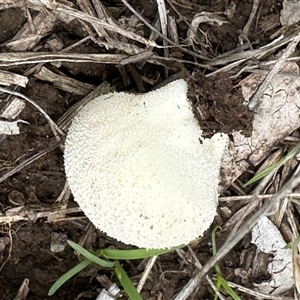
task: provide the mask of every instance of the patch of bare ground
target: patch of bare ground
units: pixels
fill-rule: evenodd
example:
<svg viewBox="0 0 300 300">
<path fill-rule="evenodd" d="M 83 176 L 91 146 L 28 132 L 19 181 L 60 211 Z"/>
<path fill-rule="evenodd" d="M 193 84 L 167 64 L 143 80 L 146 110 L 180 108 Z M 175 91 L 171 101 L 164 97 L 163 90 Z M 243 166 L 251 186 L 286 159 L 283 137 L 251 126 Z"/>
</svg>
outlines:
<svg viewBox="0 0 300 300">
<path fill-rule="evenodd" d="M 182 249 L 158 257 L 148 275 L 141 292 L 143 299 L 214 299 L 214 265 L 218 263 L 225 278 L 242 299 L 291 299 L 294 292 L 291 288 L 283 297 L 258 294 L 253 284 L 270 279 L 271 275 L 266 269 L 272 256 L 258 251 L 251 241 L 251 230 L 261 215 L 267 214 L 271 206 L 270 199 L 278 204 L 272 218 L 288 243 L 297 237 L 299 206 L 292 201 L 282 200 L 297 187 L 297 161 L 293 159 L 279 167 L 260 184 L 244 185 L 258 170 L 278 161 L 299 142 L 297 121 L 275 134 L 267 130 L 268 137 L 257 136 L 258 145 L 265 144 L 264 148 L 256 147 L 236 134 L 250 138 L 255 130 L 255 113 L 259 111 L 262 95 L 272 97 L 290 89 L 297 95 L 299 89 L 290 82 L 286 89 L 268 90 L 276 76 L 287 76 L 289 80 L 296 80 L 297 73 L 286 73 L 282 68 L 291 55 L 297 56 L 299 36 L 297 24 L 283 28 L 280 22 L 282 1 L 269 0 L 221 1 L 215 0 L 199 1 L 179 0 L 157 1 L 118 1 L 18 0 L 8 1 L 0 0 L 0 121 L 19 121 L 20 134 L 0 133 L 0 299 L 95 299 L 108 282 L 119 282 L 112 271 L 92 265 L 62 286 L 54 296 L 47 296 L 50 287 L 60 276 L 81 261 L 66 243 L 66 238 L 74 241 L 91 251 L 106 247 L 129 249 L 133 247 L 117 242 L 94 228 L 74 201 L 66 183 L 63 162 L 63 143 L 71 119 L 85 103 L 96 96 L 113 90 L 145 93 L 179 77 L 189 81 L 189 96 L 206 137 L 220 131 L 230 135 L 231 140 L 228 155 L 222 166 L 220 205 L 215 221 L 200 241 Z M 138 284 L 147 265 L 146 260 L 126 261 L 122 265 L 134 284 Z M 212 258 L 211 233 L 216 224 L 224 228 L 216 237 L 218 254 Z M 259 79 L 249 85 L 247 79 L 250 73 L 260 74 Z M 250 150 L 237 148 L 242 144 L 251 144 Z M 229 299 L 223 289 L 219 299 Z M 245 101 L 245 89 L 250 97 Z M 127 299 L 123 293 L 119 298 Z M 295 193 L 288 199 L 295 199 Z M 287 97 L 294 96 L 286 92 Z"/>
</svg>

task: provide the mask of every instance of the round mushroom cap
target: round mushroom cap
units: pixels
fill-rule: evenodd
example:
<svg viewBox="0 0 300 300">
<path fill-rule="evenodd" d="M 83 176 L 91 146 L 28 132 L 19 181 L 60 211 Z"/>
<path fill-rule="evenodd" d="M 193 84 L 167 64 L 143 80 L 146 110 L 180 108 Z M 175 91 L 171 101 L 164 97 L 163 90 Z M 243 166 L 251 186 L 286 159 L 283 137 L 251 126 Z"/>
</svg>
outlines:
<svg viewBox="0 0 300 300">
<path fill-rule="evenodd" d="M 187 83 L 183 80 L 177 80 L 157 90 L 141 95 L 128 94 L 123 92 L 106 94 L 96 98 L 87 104 L 74 119 L 68 133 L 65 146 L 65 168 L 68 182 L 75 199 L 86 215 L 95 226 L 117 240 L 140 247 L 151 249 L 169 248 L 188 243 L 203 234 L 213 221 L 216 214 L 219 174 L 222 155 L 228 139 L 227 135 L 215 134 L 212 139 L 202 139 L 199 125 L 193 114 L 191 103 L 187 100 Z"/>
</svg>

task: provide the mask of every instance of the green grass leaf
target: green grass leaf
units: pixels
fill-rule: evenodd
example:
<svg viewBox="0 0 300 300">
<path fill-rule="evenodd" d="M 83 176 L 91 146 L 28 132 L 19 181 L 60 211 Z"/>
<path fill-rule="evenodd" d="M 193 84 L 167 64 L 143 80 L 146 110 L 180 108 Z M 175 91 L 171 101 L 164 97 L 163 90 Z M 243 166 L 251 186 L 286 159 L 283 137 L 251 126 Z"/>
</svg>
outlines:
<svg viewBox="0 0 300 300">
<path fill-rule="evenodd" d="M 110 249 L 102 249 L 100 250 L 101 256 L 102 256 L 108 259 L 119 260 L 131 260 L 142 259 L 160 255 L 165 254 L 185 246 L 179 246 L 179 247 L 168 249 L 149 249 L 151 250 L 143 249 L 126 250 Z"/>
<path fill-rule="evenodd" d="M 144 249 L 124 250 L 112 249 L 100 249 L 92 253 L 88 251 L 79 245 L 69 240 L 68 239 L 68 243 L 72 248 L 85 257 L 84 261 L 81 262 L 76 266 L 60 277 L 52 286 L 49 291 L 48 295 L 51 296 L 67 281 L 90 264 L 93 262 L 103 267 L 110 268 L 115 267 L 115 272 L 121 283 L 125 291 L 132 300 L 142 300 L 142 298 L 136 289 L 128 276 L 119 263 L 118 260 L 127 260 L 141 259 L 163 254 L 173 251 L 180 248 L 184 247 L 184 245 L 176 247 L 169 249 L 154 249 L 150 250 Z M 104 260 L 98 256 L 101 256 L 107 259 L 116 260 L 115 262 Z"/>
<path fill-rule="evenodd" d="M 283 249 L 292 249 L 293 244 L 298 244 L 300 241 L 300 237 L 299 235 L 296 239 L 286 245 L 285 246 Z"/>
<path fill-rule="evenodd" d="M 221 275 L 217 275 L 217 280 L 224 289 L 228 295 L 230 295 L 232 299 L 237 300 L 241 300 L 241 299 L 228 284 L 228 283 L 225 278 Z"/>
<path fill-rule="evenodd" d="M 274 170 L 274 169 L 283 165 L 297 154 L 299 150 L 299 146 L 296 146 L 286 155 L 283 157 L 277 162 L 273 164 L 269 167 L 264 170 L 258 174 L 254 176 L 254 177 L 244 184 L 244 186 L 248 186 L 253 183 L 261 179 L 266 176 Z"/>
<path fill-rule="evenodd" d="M 275 163 L 269 167 L 262 171 L 256 175 L 254 177 L 244 184 L 244 186 L 248 186 L 258 181 L 266 176 L 270 173 L 281 164 L 284 158 L 279 161 L 280 162 Z"/>
<path fill-rule="evenodd" d="M 217 230 L 221 230 L 222 232 L 222 230 L 221 226 L 217 226 L 213 229 L 212 234 L 212 249 L 213 255 L 216 255 L 217 250 L 216 243 L 216 232 Z"/>
<path fill-rule="evenodd" d="M 88 266 L 91 262 L 90 260 L 86 259 L 85 260 L 81 262 L 77 265 L 71 269 L 59 278 L 51 287 L 48 293 L 49 296 L 51 296 L 67 281 L 75 275 L 81 271 Z"/>
<path fill-rule="evenodd" d="M 68 239 L 68 244 L 75 250 L 86 258 L 95 263 L 103 267 L 105 267 L 109 268 L 114 267 L 115 263 L 110 261 L 104 260 L 96 256 L 95 255 L 79 245 L 69 240 Z"/>
<path fill-rule="evenodd" d="M 126 293 L 131 300 L 143 300 L 143 299 L 136 289 L 132 282 L 118 261 L 115 261 L 115 272 Z"/>
<path fill-rule="evenodd" d="M 84 260 L 64 274 L 52 285 L 48 293 L 49 296 L 51 296 L 67 281 L 75 275 L 81 271 L 93 262 L 96 262 L 86 258 Z M 89 257 L 98 259 L 98 257 L 96 257 L 100 255 L 100 250 L 95 251 L 93 254 L 83 248 L 77 244 L 71 241 L 68 241 L 68 242 L 70 246 L 81 254 L 85 256 L 85 255 L 80 252 L 82 249 L 85 250 L 84 253 L 88 252 Z M 111 262 L 108 262 L 109 263 L 109 267 L 113 267 L 115 263 Z M 104 261 L 106 265 L 107 261 L 105 261 L 100 259 L 102 264 L 103 264 Z"/>
<path fill-rule="evenodd" d="M 216 286 L 219 291 L 220 291 L 222 286 L 224 290 L 225 290 L 227 294 L 231 296 L 232 299 L 237 300 L 241 300 L 241 299 L 228 284 L 228 283 L 225 278 L 224 278 L 220 268 L 216 263 L 215 268 L 217 275 Z M 212 247 L 213 255 L 216 255 L 217 251 L 216 242 L 216 232 L 217 230 L 221 230 L 223 229 L 219 226 L 217 226 L 213 229 L 212 234 Z M 214 300 L 216 300 L 218 299 L 218 295 L 216 294 L 215 293 Z"/>
</svg>

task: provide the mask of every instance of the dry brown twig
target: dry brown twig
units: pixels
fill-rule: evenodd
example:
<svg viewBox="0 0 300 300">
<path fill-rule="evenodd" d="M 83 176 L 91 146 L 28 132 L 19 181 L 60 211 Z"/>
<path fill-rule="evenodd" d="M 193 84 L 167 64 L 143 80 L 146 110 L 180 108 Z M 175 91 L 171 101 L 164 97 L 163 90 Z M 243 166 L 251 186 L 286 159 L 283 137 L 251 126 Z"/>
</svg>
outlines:
<svg viewBox="0 0 300 300">
<path fill-rule="evenodd" d="M 13 300 L 24 300 L 26 299 L 28 294 L 30 290 L 29 285 L 29 280 L 28 278 L 24 278 L 24 279 L 19 289 L 17 294 Z"/>
<path fill-rule="evenodd" d="M 243 29 L 242 33 L 240 34 L 239 39 L 241 46 L 243 43 L 243 39 L 245 39 L 248 43 L 249 41 L 248 36 L 250 28 L 253 22 L 253 21 L 258 9 L 259 3 L 260 0 L 253 0 L 252 7 L 252 9 L 248 20 L 246 24 Z"/>
<path fill-rule="evenodd" d="M 243 195 L 241 196 L 223 196 L 218 198 L 219 202 L 226 202 L 237 201 L 241 201 L 245 200 L 250 201 L 253 197 L 253 195 Z M 275 195 L 273 194 L 266 194 L 262 195 L 257 195 L 257 198 L 264 199 L 269 199 L 273 197 Z M 300 193 L 296 192 L 288 194 L 290 195 L 287 196 L 292 199 L 299 199 L 300 197 Z"/>
<path fill-rule="evenodd" d="M 198 58 L 202 59 L 206 61 L 210 60 L 205 56 L 199 54 L 189 50 L 175 43 L 167 37 L 161 33 L 154 27 L 143 17 L 125 0 L 121 0 L 124 5 L 135 15 L 150 29 L 158 35 L 164 40 L 168 42 L 171 45 L 177 47 L 183 51 L 184 52 Z M 153 44 L 153 47 L 161 48 L 163 48 L 157 45 L 155 47 Z"/>
<path fill-rule="evenodd" d="M 71 214 L 78 213 L 82 211 L 80 207 L 65 208 L 61 205 L 52 205 L 52 208 L 41 208 L 27 207 L 21 206 L 11 209 L 7 210 L 4 215 L 0 215 L 0 224 L 6 224 L 10 223 L 12 224 L 21 221 L 31 221 L 36 222 L 37 219 L 46 218 L 50 222 L 57 221 L 66 220 L 66 218 L 60 218 L 60 215 L 66 215 Z"/>
<path fill-rule="evenodd" d="M 7 71 L 1 70 L 0 71 L 0 84 L 3 85 L 7 86 L 12 85 L 16 85 L 22 87 L 26 87 L 27 81 L 28 83 L 28 78 L 25 76 L 24 76 Z"/>
<path fill-rule="evenodd" d="M 80 95 L 86 95 L 92 91 L 93 89 L 94 91 L 95 86 L 90 84 L 84 83 L 82 82 L 69 77 L 57 74 L 51 71 L 47 68 L 46 67 L 42 67 L 33 75 L 37 78 L 43 81 L 50 82 L 56 87 L 59 89 L 75 94 Z"/>
<path fill-rule="evenodd" d="M 102 29 L 119 34 L 130 39 L 141 43 L 148 47 L 151 46 L 157 47 L 156 43 L 146 39 L 132 32 L 123 29 L 118 26 L 112 22 L 108 22 L 99 19 L 98 17 L 82 12 L 64 4 L 59 3 L 54 0 L 42 0 L 44 1 L 36 0 L 27 0 L 26 5 L 30 8 L 34 10 L 45 11 L 45 10 L 49 13 L 51 12 L 60 19 L 65 22 L 69 22 L 74 19 L 77 19 L 90 24 L 94 27 L 97 26 L 97 32 L 101 34 L 106 35 L 106 34 Z M 23 0 L 6 3 L 0 3 L 0 10 L 11 7 L 18 7 L 23 8 L 24 4 Z M 93 14 L 89 6 L 82 5 L 86 11 Z M 98 12 L 100 11 L 99 6 L 97 6 Z M 72 4 L 69 2 L 65 2 L 69 5 Z M 102 28 L 101 30 L 98 28 Z"/>
<path fill-rule="evenodd" d="M 257 299 L 274 300 L 295 300 L 294 298 L 281 296 L 267 295 L 242 286 L 238 284 L 228 281 L 228 285 L 244 293 L 254 297 Z"/>
<path fill-rule="evenodd" d="M 28 12 L 29 20 L 19 31 L 12 40 L 6 43 L 6 47 L 14 51 L 19 51 L 19 52 L 31 50 L 38 45 L 42 38 L 51 32 L 56 24 L 57 18 L 56 14 L 48 12 L 44 10 L 35 15 L 31 23 L 31 16 Z"/>
<path fill-rule="evenodd" d="M 17 53 L 11 52 L 13 53 L 0 53 L 0 66 L 12 66 L 30 64 L 38 63 L 59 62 L 82 62 L 80 63 L 89 62 L 107 64 L 121 64 L 123 59 L 129 58 L 129 56 L 121 54 L 92 54 L 70 53 L 54 53 L 40 52 L 36 53 L 28 52 L 21 52 Z"/>
<path fill-rule="evenodd" d="M 258 59 L 258 60 L 271 54 L 283 46 L 291 42 L 298 37 L 298 32 L 286 37 L 282 36 L 266 45 L 257 49 L 253 50 L 249 50 L 236 53 L 231 53 L 230 52 L 228 56 L 226 53 L 207 62 L 207 65 L 211 66 L 224 65 L 224 67 L 219 69 L 215 72 L 208 75 L 211 76 L 215 75 L 219 73 L 225 72 L 242 63 L 247 60 Z"/>
<path fill-rule="evenodd" d="M 168 35 L 168 24 L 167 13 L 166 9 L 165 2 L 164 0 L 156 0 L 158 8 L 159 16 L 160 20 L 161 30 L 163 35 L 166 36 Z M 167 57 L 169 56 L 169 51 L 167 47 L 166 47 L 168 44 L 166 40 L 164 38 L 163 41 L 163 45 L 167 48 L 164 48 L 164 56 Z M 166 79 L 168 76 L 168 70 L 169 69 L 165 68 L 165 73 Z"/>
<path fill-rule="evenodd" d="M 112 92 L 113 90 L 109 83 L 104 81 L 103 83 L 102 83 L 98 86 L 90 93 L 81 100 L 74 105 L 59 119 L 58 124 L 65 132 L 68 128 L 71 122 L 71 121 L 74 117 L 80 110 L 80 109 L 90 101 L 98 96 Z"/>
<path fill-rule="evenodd" d="M 154 255 L 156 256 L 152 256 L 148 261 L 144 271 L 140 280 L 137 287 L 137 291 L 140 292 L 141 292 L 142 289 L 154 264 L 155 263 L 158 256 Z"/>
<path fill-rule="evenodd" d="M 68 17 L 72 16 L 70 17 L 76 18 L 85 22 L 90 22 L 93 26 L 97 25 L 102 27 L 109 31 L 117 33 L 123 36 L 141 43 L 149 47 L 149 46 L 158 47 L 158 45 L 152 41 L 146 39 L 132 32 L 130 32 L 119 27 L 118 26 L 107 23 L 97 18 L 81 12 L 77 10 L 71 8 L 64 5 L 59 4 L 55 3 L 57 4 L 51 6 L 51 10 L 55 10 L 54 11 L 63 15 L 67 15 Z"/>
</svg>

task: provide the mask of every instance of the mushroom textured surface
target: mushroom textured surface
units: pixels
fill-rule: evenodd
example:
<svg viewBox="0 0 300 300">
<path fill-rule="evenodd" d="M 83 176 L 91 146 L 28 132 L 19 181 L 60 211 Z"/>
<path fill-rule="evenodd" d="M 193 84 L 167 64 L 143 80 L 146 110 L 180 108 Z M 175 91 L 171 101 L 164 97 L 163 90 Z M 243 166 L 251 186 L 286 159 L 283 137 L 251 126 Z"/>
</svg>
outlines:
<svg viewBox="0 0 300 300">
<path fill-rule="evenodd" d="M 215 134 L 212 139 L 202 139 L 200 126 L 194 116 L 191 103 L 187 99 L 187 83 L 183 80 L 177 80 L 157 90 L 141 95 L 122 93 L 112 93 L 95 98 L 84 107 L 73 120 L 67 136 L 65 148 L 65 168 L 68 181 L 74 197 L 86 215 L 98 228 L 114 238 L 127 244 L 153 249 L 168 248 L 188 243 L 203 234 L 213 221 L 216 214 L 219 174 L 222 155 L 228 139 L 227 135 Z"/>
</svg>

